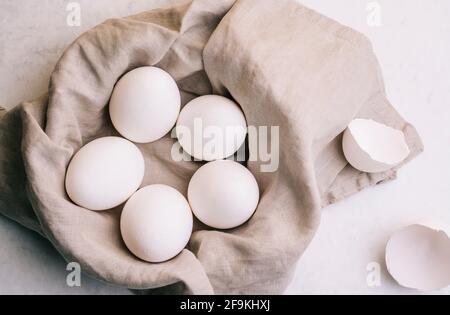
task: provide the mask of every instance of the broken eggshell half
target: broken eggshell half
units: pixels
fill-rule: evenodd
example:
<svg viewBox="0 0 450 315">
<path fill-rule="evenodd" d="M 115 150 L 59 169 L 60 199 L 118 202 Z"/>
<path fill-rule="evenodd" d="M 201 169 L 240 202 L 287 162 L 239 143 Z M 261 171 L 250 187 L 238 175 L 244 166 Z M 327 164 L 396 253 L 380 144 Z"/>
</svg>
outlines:
<svg viewBox="0 0 450 315">
<path fill-rule="evenodd" d="M 401 286 L 422 291 L 433 291 L 442 289 L 450 285 L 450 245 L 449 230 L 446 228 L 440 228 L 435 225 L 414 224 L 406 227 L 396 232 L 389 240 L 386 249 L 386 263 L 388 271 L 391 275 Z"/>
<path fill-rule="evenodd" d="M 353 167 L 363 172 L 372 173 L 384 172 L 396 166 L 408 157 L 410 151 L 405 139 L 403 132 L 372 120 L 362 119 L 355 119 L 350 123 L 343 136 L 343 151 L 346 159 Z"/>
</svg>

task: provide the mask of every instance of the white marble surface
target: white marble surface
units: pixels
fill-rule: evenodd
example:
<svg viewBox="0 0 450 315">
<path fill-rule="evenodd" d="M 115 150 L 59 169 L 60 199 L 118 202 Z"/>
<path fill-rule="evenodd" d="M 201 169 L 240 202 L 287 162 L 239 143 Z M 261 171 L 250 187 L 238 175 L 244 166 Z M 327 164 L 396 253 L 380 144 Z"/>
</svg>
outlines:
<svg viewBox="0 0 450 315">
<path fill-rule="evenodd" d="M 425 153 L 401 170 L 396 181 L 367 190 L 345 201 L 324 209 L 321 226 L 313 242 L 299 263 L 296 275 L 286 293 L 295 294 L 413 294 L 417 292 L 399 287 L 386 273 L 383 256 L 387 239 L 395 229 L 425 219 L 431 219 L 450 224 L 450 133 L 447 129 L 450 124 L 450 22 L 448 18 L 450 2 L 446 0 L 380 0 L 382 23 L 378 28 L 367 25 L 367 0 L 302 0 L 305 4 L 366 34 L 371 39 L 382 66 L 390 99 L 403 116 L 414 124 L 423 138 L 426 148 Z M 107 18 L 127 15 L 168 2 L 149 0 L 96 1 L 80 0 L 82 11 L 82 25 L 78 27 L 67 27 L 65 5 L 70 1 L 52 0 L 1 0 L 0 5 L 0 104 L 8 108 L 23 100 L 32 99 L 45 92 L 51 70 L 64 48 L 83 31 Z M 112 287 L 83 276 L 81 288 L 71 288 L 66 285 L 65 263 L 47 241 L 0 216 L 0 294 L 127 294 L 128 290 Z M 381 286 L 368 287 L 366 266 L 373 261 L 381 264 Z M 450 294 L 450 287 L 437 293 Z"/>
</svg>

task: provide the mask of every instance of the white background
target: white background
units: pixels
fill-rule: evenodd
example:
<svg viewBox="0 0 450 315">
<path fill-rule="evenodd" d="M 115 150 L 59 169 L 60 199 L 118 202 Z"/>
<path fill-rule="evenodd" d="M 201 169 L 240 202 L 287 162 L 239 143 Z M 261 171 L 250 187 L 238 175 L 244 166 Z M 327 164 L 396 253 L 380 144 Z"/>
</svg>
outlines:
<svg viewBox="0 0 450 315">
<path fill-rule="evenodd" d="M 413 294 L 417 292 L 399 287 L 385 271 L 384 250 L 388 238 L 396 229 L 425 219 L 450 224 L 450 18 L 450 0 L 378 0 L 381 7 L 381 27 L 370 27 L 367 22 L 367 4 L 372 1 L 360 0 L 303 0 L 304 4 L 362 32 L 371 39 L 383 69 L 389 98 L 401 114 L 416 126 L 425 144 L 425 153 L 402 169 L 396 181 L 366 190 L 340 203 L 324 209 L 321 226 L 313 242 L 299 263 L 296 275 L 286 293 L 291 294 Z M 82 24 L 79 28 L 66 25 L 66 4 L 70 1 L 50 0 L 33 1 L 27 0 L 1 0 L 0 5 L 0 104 L 9 108 L 22 101 L 33 99 L 46 91 L 50 73 L 63 49 L 82 32 L 108 18 L 128 15 L 172 1 L 136 0 L 111 1 L 107 0 L 81 0 Z M 45 293 L 57 294 L 114 293 L 127 294 L 127 290 L 110 286 L 85 277 L 80 288 L 68 288 L 65 283 L 66 272 L 64 262 L 46 240 L 0 216 L 0 293 Z M 381 287 L 367 286 L 367 264 L 377 261 L 381 266 Z M 436 293 L 450 294 L 450 288 Z"/>
</svg>

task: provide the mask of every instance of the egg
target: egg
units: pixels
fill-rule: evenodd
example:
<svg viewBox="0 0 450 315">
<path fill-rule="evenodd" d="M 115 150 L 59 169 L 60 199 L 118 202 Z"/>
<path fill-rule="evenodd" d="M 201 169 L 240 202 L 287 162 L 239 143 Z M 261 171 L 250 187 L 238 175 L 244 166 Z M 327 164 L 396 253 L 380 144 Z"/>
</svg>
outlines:
<svg viewBox="0 0 450 315">
<path fill-rule="evenodd" d="M 104 137 L 93 141 L 81 148 L 73 157 L 68 166 L 66 175 L 65 184 L 67 193 L 72 201 L 80 206 L 92 210 L 106 210 L 117 206 L 123 203 L 138 189 L 142 182 L 145 170 L 144 159 L 142 154 L 135 144 L 125 139 L 117 137 Z"/>
<path fill-rule="evenodd" d="M 383 172 L 395 167 L 409 156 L 410 151 L 405 139 L 403 132 L 372 120 L 362 119 L 355 119 L 350 123 L 343 136 L 343 151 L 346 159 L 354 168 L 364 172 L 372 173 Z"/>
<path fill-rule="evenodd" d="M 237 152 L 244 142 L 247 134 L 247 126 L 246 119 L 239 105 L 227 98 L 216 95 L 207 95 L 196 98 L 184 106 L 177 121 L 176 134 L 179 142 L 184 151 L 197 160 L 211 161 L 226 158 Z"/>
<path fill-rule="evenodd" d="M 432 291 L 442 289 L 450 285 L 450 230 L 446 227 L 438 227 L 433 224 L 425 223 L 411 225 L 396 231 L 389 240 L 386 249 L 386 264 L 389 272 L 396 281 L 402 286 L 422 291 Z"/>
<path fill-rule="evenodd" d="M 164 185 L 151 185 L 143 188 L 138 191 L 129 199 L 125 205 L 121 215 L 120 226 L 122 237 L 127 247 L 134 255 L 143 260 L 154 263 L 163 262 L 172 258 L 179 254 L 187 244 L 191 236 L 193 225 L 193 217 L 188 203 L 184 196 L 174 188 Z"/>
<path fill-rule="evenodd" d="M 259 190 L 257 182 L 252 173 L 246 168 L 240 164 L 233 161 L 225 160 L 218 160 L 204 165 L 194 174 L 190 181 L 188 189 L 188 199 L 194 214 L 201 222 L 211 227 L 219 229 L 228 229 L 236 227 L 246 222 L 253 214 L 256 209 L 259 202 Z"/>
<path fill-rule="evenodd" d="M 165 136 L 173 127 L 176 123 L 180 111 L 181 101 L 180 91 L 175 81 L 168 73 L 161 69 L 154 67 L 140 67 L 129 72 L 120 79 L 113 90 L 109 106 L 109 111 L 112 123 L 118 132 L 124 137 L 136 143 L 146 143 L 153 142 Z"/>
</svg>

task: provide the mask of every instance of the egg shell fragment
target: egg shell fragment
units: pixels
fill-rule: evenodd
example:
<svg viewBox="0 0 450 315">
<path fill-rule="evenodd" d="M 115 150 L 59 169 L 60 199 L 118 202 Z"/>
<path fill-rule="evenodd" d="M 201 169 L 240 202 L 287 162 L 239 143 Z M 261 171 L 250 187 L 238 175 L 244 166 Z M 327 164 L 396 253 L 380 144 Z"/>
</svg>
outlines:
<svg viewBox="0 0 450 315">
<path fill-rule="evenodd" d="M 391 275 L 401 286 L 422 291 L 433 291 L 442 289 L 450 285 L 450 244 L 449 231 L 421 224 L 415 224 L 406 227 L 394 233 L 388 242 L 386 249 L 386 263 L 388 270 Z"/>
<path fill-rule="evenodd" d="M 355 119 L 350 123 L 343 136 L 343 150 L 345 157 L 352 167 L 364 172 L 371 173 L 385 172 L 399 164 L 409 156 L 410 151 L 405 139 L 403 132 L 374 121 L 365 119 Z"/>
</svg>

